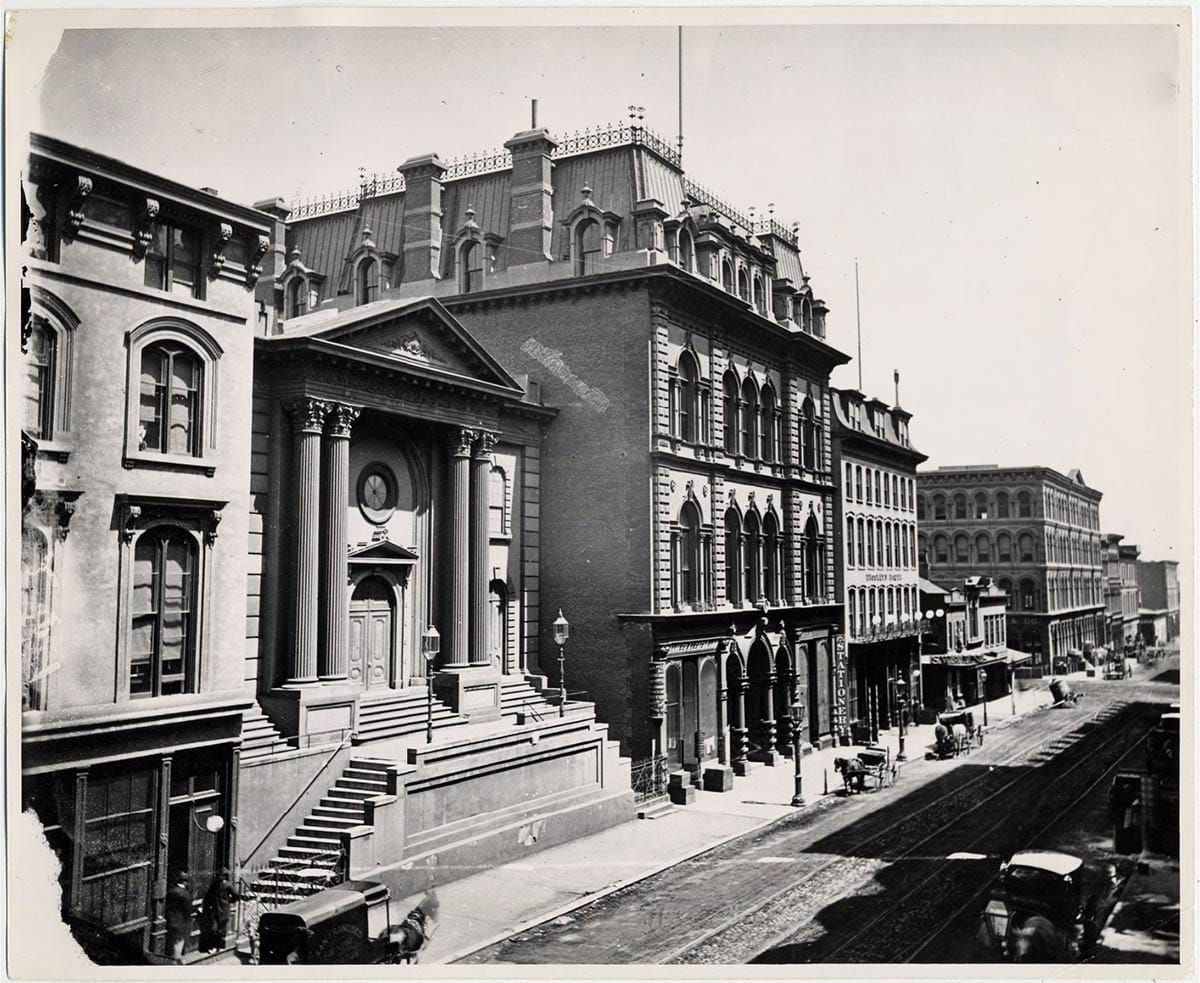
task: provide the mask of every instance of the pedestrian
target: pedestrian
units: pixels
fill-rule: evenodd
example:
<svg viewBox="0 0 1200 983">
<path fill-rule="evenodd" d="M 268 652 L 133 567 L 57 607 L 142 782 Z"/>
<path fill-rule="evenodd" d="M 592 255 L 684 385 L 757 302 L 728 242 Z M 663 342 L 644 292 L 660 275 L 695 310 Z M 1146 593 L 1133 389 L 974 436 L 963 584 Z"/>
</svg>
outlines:
<svg viewBox="0 0 1200 983">
<path fill-rule="evenodd" d="M 202 933 L 201 948 L 207 952 L 224 948 L 230 916 L 232 901 L 241 900 L 232 882 L 230 871 L 226 868 L 220 868 L 205 895 L 202 906 Z"/>
<path fill-rule="evenodd" d="M 165 912 L 167 935 L 167 954 L 178 964 L 183 964 L 183 954 L 191 934 L 193 915 L 193 902 L 188 874 L 182 871 L 177 871 L 170 877 L 165 899 Z"/>
</svg>

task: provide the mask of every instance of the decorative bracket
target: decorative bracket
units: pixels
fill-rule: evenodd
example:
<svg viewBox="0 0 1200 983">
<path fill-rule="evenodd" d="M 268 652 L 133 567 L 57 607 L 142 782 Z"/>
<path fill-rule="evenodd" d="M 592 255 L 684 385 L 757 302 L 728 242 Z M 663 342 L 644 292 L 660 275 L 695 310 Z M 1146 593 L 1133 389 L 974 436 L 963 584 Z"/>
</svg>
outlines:
<svg viewBox="0 0 1200 983">
<path fill-rule="evenodd" d="M 233 234 L 232 226 L 227 223 L 219 223 L 214 239 L 213 249 L 210 259 L 209 276 L 214 279 L 221 271 L 225 262 L 225 249 Z"/>
<path fill-rule="evenodd" d="M 247 259 L 246 280 L 248 286 L 254 286 L 263 272 L 262 261 L 270 247 L 270 240 L 268 236 L 260 235 L 257 240 Z"/>
<path fill-rule="evenodd" d="M 127 544 L 131 542 L 136 532 L 136 525 L 142 514 L 142 510 L 141 506 L 135 505 L 128 505 L 125 510 L 121 525 L 120 534 L 123 542 Z"/>
<path fill-rule="evenodd" d="M 65 225 L 65 230 L 70 237 L 76 235 L 83 222 L 85 217 L 83 209 L 85 200 L 91 193 L 93 189 L 93 180 L 87 176 L 79 175 L 77 179 L 76 186 L 70 198 Z"/>
<path fill-rule="evenodd" d="M 222 511 L 215 509 L 208 515 L 208 520 L 207 527 L 205 531 L 205 540 L 208 545 L 212 545 L 218 537 L 218 529 L 223 517 Z"/>
<path fill-rule="evenodd" d="M 138 218 L 134 237 L 133 254 L 135 260 L 141 260 L 146 254 L 154 238 L 155 225 L 160 211 L 160 203 L 155 199 L 146 197 L 143 210 Z"/>
</svg>

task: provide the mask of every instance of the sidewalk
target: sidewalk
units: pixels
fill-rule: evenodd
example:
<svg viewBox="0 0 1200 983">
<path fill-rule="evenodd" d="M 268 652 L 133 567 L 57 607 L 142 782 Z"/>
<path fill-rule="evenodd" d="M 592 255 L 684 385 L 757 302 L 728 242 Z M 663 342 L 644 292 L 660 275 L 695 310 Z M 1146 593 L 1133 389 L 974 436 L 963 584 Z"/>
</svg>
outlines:
<svg viewBox="0 0 1200 983">
<path fill-rule="evenodd" d="M 438 929 L 420 959 L 425 964 L 448 963 L 540 923 L 567 915 L 570 911 L 739 836 L 761 828 L 796 811 L 790 804 L 794 788 L 794 764 L 789 757 L 772 766 L 756 765 L 748 776 L 737 778 L 731 793 L 697 791 L 695 802 L 654 820 L 637 820 L 447 884 L 436 889 L 441 904 Z M 806 809 L 816 807 L 823 800 L 842 785 L 832 760 L 852 754 L 853 748 L 832 747 L 804 755 L 801 768 Z M 1015 718 L 1009 696 L 988 703 L 989 728 L 1006 726 L 1016 718 L 1050 702 L 1046 681 L 1036 680 L 1036 687 L 1017 693 Z M 908 727 L 906 747 L 908 761 L 922 760 L 934 741 L 934 725 Z M 880 733 L 880 745 L 889 748 L 894 759 L 900 742 L 897 728 Z M 401 900 L 396 909 L 404 913 L 417 903 L 421 894 Z M 982 706 L 972 706 L 977 724 L 982 724 Z"/>
</svg>

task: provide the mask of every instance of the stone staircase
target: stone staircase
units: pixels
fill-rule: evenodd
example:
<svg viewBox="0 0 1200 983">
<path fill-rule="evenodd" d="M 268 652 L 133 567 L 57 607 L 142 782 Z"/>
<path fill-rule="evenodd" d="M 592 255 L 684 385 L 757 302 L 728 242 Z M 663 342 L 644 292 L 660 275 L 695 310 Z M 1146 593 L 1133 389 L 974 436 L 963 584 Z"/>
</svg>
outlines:
<svg viewBox="0 0 1200 983">
<path fill-rule="evenodd" d="M 359 705 L 355 744 L 411 734 L 423 733 L 427 725 L 428 695 L 425 687 L 409 687 L 404 689 L 394 690 L 381 697 L 363 699 Z M 433 701 L 433 726 L 436 732 L 464 725 L 467 721 L 454 713 L 452 708 L 435 695 Z"/>
<path fill-rule="evenodd" d="M 279 731 L 263 711 L 256 701 L 243 715 L 241 754 L 240 759 L 242 763 L 269 756 L 281 750 L 288 750 L 292 745 Z"/>
<path fill-rule="evenodd" d="M 319 803 L 288 838 L 286 844 L 268 864 L 260 870 L 254 882 L 254 891 L 266 906 L 275 907 L 300 899 L 343 880 L 341 832 L 363 824 L 364 814 L 363 800 L 388 793 L 387 769 L 395 766 L 392 761 L 355 755 Z"/>
<path fill-rule="evenodd" d="M 509 675 L 504 677 L 501 686 L 501 712 L 503 716 L 516 716 L 522 712 L 540 718 L 544 718 L 558 714 L 557 704 L 549 702 L 542 692 L 529 683 L 525 677 Z"/>
</svg>

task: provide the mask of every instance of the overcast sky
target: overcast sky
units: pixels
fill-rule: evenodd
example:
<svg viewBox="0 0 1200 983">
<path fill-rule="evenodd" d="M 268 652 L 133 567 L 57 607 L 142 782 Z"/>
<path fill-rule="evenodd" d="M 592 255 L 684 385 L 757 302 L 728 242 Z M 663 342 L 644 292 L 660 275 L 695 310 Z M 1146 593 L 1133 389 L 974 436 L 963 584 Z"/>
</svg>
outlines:
<svg viewBox="0 0 1200 983">
<path fill-rule="evenodd" d="M 934 465 L 993 463 L 1079 469 L 1103 494 L 1101 522 L 1154 557 L 1185 557 L 1190 526 L 1192 327 L 1186 252 L 1190 239 L 1188 98 L 1176 27 L 915 26 L 688 27 L 684 33 L 684 166 L 691 176 L 744 209 L 774 202 L 778 220 L 799 222 L 802 255 L 816 291 L 831 306 L 829 340 L 849 354 L 855 351 L 854 258 L 860 265 L 864 389 L 892 402 L 892 369 L 901 370 L 901 403 L 914 414 L 912 437 Z M 675 28 L 453 29 L 374 28 L 189 31 L 68 31 L 29 98 L 42 105 L 41 130 L 240 201 L 321 193 L 356 185 L 358 166 L 388 172 L 408 156 L 434 151 L 446 157 L 498 146 L 529 123 L 529 99 L 538 98 L 540 123 L 559 133 L 623 117 L 630 102 L 646 107 L 646 124 L 672 138 L 678 125 Z M 855 385 L 854 363 L 834 374 L 834 384 Z"/>
</svg>

